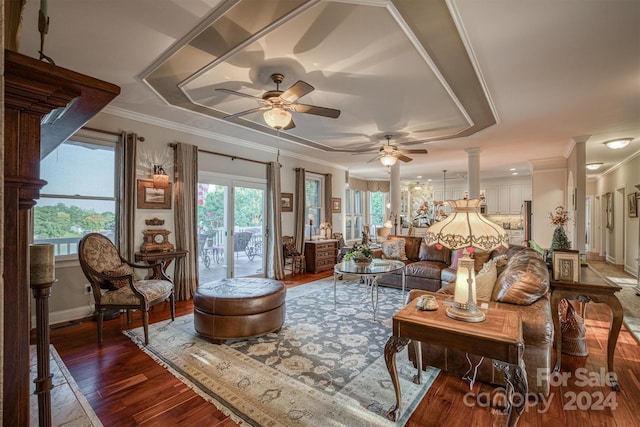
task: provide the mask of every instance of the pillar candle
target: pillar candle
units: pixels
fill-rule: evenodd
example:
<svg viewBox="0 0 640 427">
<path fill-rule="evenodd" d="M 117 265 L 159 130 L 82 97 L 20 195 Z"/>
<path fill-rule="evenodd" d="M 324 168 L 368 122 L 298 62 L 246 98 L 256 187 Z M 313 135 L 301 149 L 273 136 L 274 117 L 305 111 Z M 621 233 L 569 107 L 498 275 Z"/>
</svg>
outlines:
<svg viewBox="0 0 640 427">
<path fill-rule="evenodd" d="M 30 284 L 42 284 L 53 283 L 55 280 L 55 267 L 54 244 L 30 244 Z"/>
</svg>

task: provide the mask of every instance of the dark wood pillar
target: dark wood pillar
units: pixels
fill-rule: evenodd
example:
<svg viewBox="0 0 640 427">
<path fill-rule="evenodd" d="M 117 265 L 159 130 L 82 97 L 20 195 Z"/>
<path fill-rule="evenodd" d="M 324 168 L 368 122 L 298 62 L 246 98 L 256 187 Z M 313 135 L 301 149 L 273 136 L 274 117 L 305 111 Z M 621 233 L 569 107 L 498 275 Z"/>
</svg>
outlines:
<svg viewBox="0 0 640 427">
<path fill-rule="evenodd" d="M 83 125 L 119 93 L 119 87 L 10 51 L 5 51 L 5 75 L 4 162 L 3 167 L 4 180 L 4 311 L 3 425 L 22 426 L 29 425 L 29 363 L 30 309 L 28 244 L 30 240 L 29 212 L 39 197 L 39 191 L 47 183 L 40 179 L 41 142 L 46 140 L 44 131 L 56 136 L 47 140 L 50 145 L 60 144 Z M 44 115 L 55 109 L 66 107 L 70 105 L 63 117 L 53 124 L 43 126 L 41 136 L 41 120 Z"/>
</svg>

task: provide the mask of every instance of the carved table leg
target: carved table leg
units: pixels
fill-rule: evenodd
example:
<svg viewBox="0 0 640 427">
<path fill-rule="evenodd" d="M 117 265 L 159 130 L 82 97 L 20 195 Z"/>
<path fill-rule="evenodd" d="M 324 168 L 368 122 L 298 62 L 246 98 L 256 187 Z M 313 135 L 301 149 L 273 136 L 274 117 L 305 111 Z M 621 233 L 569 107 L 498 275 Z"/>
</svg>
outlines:
<svg viewBox="0 0 640 427">
<path fill-rule="evenodd" d="M 614 353 L 623 319 L 623 309 L 621 303 L 615 295 L 611 295 L 601 301 L 604 302 L 610 307 L 611 311 L 610 326 L 607 344 L 607 366 L 609 379 L 611 388 L 615 391 L 619 391 L 620 389 L 614 371 Z"/>
<path fill-rule="evenodd" d="M 384 354 L 386 365 L 392 381 L 396 397 L 396 404 L 388 411 L 387 416 L 391 421 L 396 421 L 401 403 L 401 393 L 396 365 L 396 354 L 406 346 L 410 340 L 406 338 L 391 336 L 385 345 Z"/>
<path fill-rule="evenodd" d="M 522 359 L 518 365 L 514 365 L 494 360 L 494 365 L 496 369 L 503 371 L 506 385 L 507 383 L 506 392 L 507 393 L 505 410 L 507 413 L 507 426 L 511 427 L 516 426 L 520 416 L 525 408 L 527 400 L 528 388 L 527 375 Z M 514 400 L 514 392 L 518 394 Z M 513 414 L 514 407 L 516 412 L 515 417 Z"/>
</svg>

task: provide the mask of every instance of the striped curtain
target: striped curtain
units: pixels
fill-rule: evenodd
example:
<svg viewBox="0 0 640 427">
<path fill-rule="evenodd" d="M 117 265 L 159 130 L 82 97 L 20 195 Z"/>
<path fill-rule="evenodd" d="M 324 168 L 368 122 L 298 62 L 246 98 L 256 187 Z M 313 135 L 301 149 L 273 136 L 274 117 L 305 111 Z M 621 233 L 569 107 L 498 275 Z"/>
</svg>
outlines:
<svg viewBox="0 0 640 427">
<path fill-rule="evenodd" d="M 198 150 L 196 146 L 177 142 L 174 153 L 174 215 L 176 248 L 187 251 L 186 257 L 177 260 L 174 275 L 174 291 L 177 300 L 187 300 L 191 298 L 197 287 L 199 280 L 197 229 L 197 194 L 198 172 Z"/>
</svg>

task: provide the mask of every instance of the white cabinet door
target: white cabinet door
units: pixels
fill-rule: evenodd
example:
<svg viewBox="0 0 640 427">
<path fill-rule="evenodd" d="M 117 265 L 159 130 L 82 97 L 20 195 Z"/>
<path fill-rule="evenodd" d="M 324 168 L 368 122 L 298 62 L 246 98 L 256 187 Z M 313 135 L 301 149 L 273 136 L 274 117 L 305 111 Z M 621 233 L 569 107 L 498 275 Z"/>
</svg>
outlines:
<svg viewBox="0 0 640 427">
<path fill-rule="evenodd" d="M 500 186 L 498 189 L 498 213 L 503 214 L 510 213 L 510 186 Z"/>
<path fill-rule="evenodd" d="M 498 199 L 498 188 L 486 188 L 486 198 L 487 214 L 495 214 L 499 213 L 498 208 L 499 210 Z"/>
<path fill-rule="evenodd" d="M 509 213 L 514 214 L 521 214 L 521 209 L 523 198 L 522 199 L 523 189 L 521 185 L 514 185 L 510 187 L 510 196 L 509 209 Z"/>
</svg>

